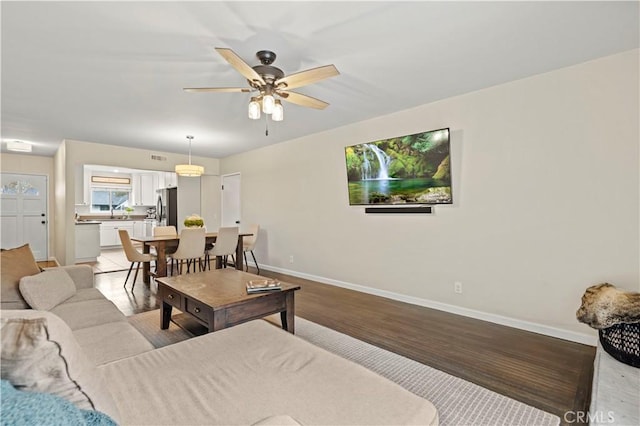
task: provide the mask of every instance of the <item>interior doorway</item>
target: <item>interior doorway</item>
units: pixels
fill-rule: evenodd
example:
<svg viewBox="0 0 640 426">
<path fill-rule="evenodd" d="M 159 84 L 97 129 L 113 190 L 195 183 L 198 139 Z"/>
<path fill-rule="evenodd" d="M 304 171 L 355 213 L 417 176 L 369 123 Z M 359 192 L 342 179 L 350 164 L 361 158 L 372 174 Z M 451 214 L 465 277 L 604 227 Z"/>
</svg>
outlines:
<svg viewBox="0 0 640 426">
<path fill-rule="evenodd" d="M 48 180 L 47 176 L 41 175 L 2 173 L 0 180 L 0 199 L 1 203 L 0 224 L 0 245 L 4 248 L 13 248 L 28 243 L 36 260 L 41 261 L 48 260 L 48 229 L 47 194 Z"/>
<path fill-rule="evenodd" d="M 241 226 L 240 194 L 241 178 L 240 173 L 233 173 L 235 174 L 224 175 L 222 176 L 221 189 L 222 194 L 221 201 L 222 206 L 221 219 L 221 226 L 226 227 Z"/>
</svg>

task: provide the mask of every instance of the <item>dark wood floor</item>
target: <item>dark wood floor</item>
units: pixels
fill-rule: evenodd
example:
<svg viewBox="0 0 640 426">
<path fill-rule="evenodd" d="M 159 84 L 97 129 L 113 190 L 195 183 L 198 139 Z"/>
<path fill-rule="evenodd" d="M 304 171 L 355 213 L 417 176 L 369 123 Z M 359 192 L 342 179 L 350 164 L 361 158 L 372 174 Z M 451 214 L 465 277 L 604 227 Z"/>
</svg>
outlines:
<svg viewBox="0 0 640 426">
<path fill-rule="evenodd" d="M 467 380 L 558 416 L 564 425 L 564 414 L 569 411 L 587 411 L 589 405 L 595 348 L 448 313 L 268 271 L 262 271 L 262 275 L 301 285 L 301 291 L 296 293 L 296 315 Z M 140 276 L 133 292 L 122 289 L 126 272 L 96 274 L 96 286 L 127 315 L 158 308 L 155 283 L 145 287 Z"/>
</svg>

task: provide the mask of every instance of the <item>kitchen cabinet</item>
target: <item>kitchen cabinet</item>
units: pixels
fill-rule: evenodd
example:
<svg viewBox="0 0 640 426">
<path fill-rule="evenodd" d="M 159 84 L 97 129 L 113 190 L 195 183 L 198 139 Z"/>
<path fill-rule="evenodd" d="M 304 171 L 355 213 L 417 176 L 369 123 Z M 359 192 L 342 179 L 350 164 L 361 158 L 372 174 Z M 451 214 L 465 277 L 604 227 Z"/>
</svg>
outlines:
<svg viewBox="0 0 640 426">
<path fill-rule="evenodd" d="M 133 224 L 133 232 L 132 236 L 135 237 L 144 237 L 146 234 L 146 226 L 144 221 L 134 221 Z"/>
<path fill-rule="evenodd" d="M 141 173 L 132 175 L 132 192 L 134 205 L 141 206 L 155 206 L 156 202 L 156 189 L 158 186 L 158 173 Z"/>
<path fill-rule="evenodd" d="M 75 258 L 76 263 L 85 262 L 95 262 L 100 254 L 100 248 L 101 244 L 100 235 L 100 225 L 98 222 L 92 223 L 81 222 L 75 225 Z"/>
<path fill-rule="evenodd" d="M 125 229 L 132 237 L 134 230 L 134 221 L 106 221 L 101 223 L 100 228 L 100 247 L 120 246 L 121 244 L 118 231 L 120 229 Z"/>
<path fill-rule="evenodd" d="M 157 225 L 157 221 L 155 220 L 146 220 L 144 221 L 145 227 L 145 236 L 150 237 L 148 236 L 153 236 L 153 227 L 154 229 Z"/>
<path fill-rule="evenodd" d="M 157 175 L 153 174 L 145 174 L 141 176 L 141 197 L 142 205 L 147 206 L 156 206 L 156 195 L 157 179 Z"/>
<path fill-rule="evenodd" d="M 176 173 L 170 172 L 159 172 L 158 177 L 159 175 L 158 188 L 162 188 L 177 187 L 177 177 Z"/>
</svg>

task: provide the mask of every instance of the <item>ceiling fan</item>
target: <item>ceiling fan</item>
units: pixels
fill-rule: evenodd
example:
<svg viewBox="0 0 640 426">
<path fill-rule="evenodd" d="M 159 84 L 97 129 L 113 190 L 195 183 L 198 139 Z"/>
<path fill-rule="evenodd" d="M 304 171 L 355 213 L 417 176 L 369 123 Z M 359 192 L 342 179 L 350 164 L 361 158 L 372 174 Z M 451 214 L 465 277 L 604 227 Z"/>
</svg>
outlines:
<svg viewBox="0 0 640 426">
<path fill-rule="evenodd" d="M 272 51 L 264 50 L 259 51 L 255 54 L 260 61 L 261 65 L 250 66 L 232 50 L 228 48 L 214 48 L 217 52 L 241 74 L 246 78 L 250 87 L 220 87 L 186 88 L 182 89 L 188 92 L 259 92 L 258 96 L 252 98 L 249 107 L 249 118 L 259 118 L 259 109 L 262 105 L 262 111 L 267 114 L 273 113 L 272 119 L 278 121 L 275 110 L 279 108 L 281 118 L 282 108 L 279 99 L 274 98 L 274 94 L 288 102 L 307 107 L 318 109 L 325 109 L 330 104 L 312 97 L 289 90 L 305 86 L 340 74 L 334 65 L 328 65 L 310 69 L 287 75 L 280 69 L 272 65 L 276 58 L 276 54 Z M 257 113 L 252 116 L 252 103 L 254 110 L 258 108 Z"/>
</svg>

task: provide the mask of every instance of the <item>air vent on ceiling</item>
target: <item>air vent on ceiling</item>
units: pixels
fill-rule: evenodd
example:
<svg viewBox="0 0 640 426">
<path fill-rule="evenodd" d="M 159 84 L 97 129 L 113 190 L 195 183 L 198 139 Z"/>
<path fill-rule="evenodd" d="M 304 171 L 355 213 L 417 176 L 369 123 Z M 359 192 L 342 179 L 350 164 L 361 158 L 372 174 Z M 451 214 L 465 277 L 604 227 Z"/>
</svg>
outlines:
<svg viewBox="0 0 640 426">
<path fill-rule="evenodd" d="M 159 155 L 156 155 L 152 154 L 151 157 L 152 160 L 161 161 L 167 161 L 167 157 Z"/>
</svg>

